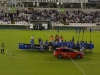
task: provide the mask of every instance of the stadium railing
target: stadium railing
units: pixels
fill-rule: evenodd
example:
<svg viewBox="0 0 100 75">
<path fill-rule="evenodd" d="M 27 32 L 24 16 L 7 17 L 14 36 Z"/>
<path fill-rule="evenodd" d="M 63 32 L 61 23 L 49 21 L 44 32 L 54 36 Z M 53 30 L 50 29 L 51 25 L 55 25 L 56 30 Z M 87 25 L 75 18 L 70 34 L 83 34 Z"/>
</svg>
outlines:
<svg viewBox="0 0 100 75">
<path fill-rule="evenodd" d="M 83 26 L 96 26 L 98 24 L 96 23 L 70 23 L 67 25 L 65 25 L 61 23 L 56 23 L 52 22 L 52 25 L 55 26 L 80 26 L 78 27 Z"/>
<path fill-rule="evenodd" d="M 96 26 L 98 24 L 96 23 L 70 23 L 69 26 Z"/>
<path fill-rule="evenodd" d="M 29 25 L 29 22 L 23 21 L 14 21 L 14 24 L 17 25 Z M 12 21 L 6 21 L 0 20 L 0 25 L 12 25 L 11 22 Z"/>
<path fill-rule="evenodd" d="M 59 30 L 57 29 L 62 30 L 76 30 L 76 27 L 80 29 L 89 30 L 87 29 L 93 28 L 93 30 L 100 30 L 100 26 L 97 27 L 97 23 L 70 23 L 67 25 L 66 25 L 59 23 L 53 23 L 52 21 L 52 28 L 56 30 Z"/>
</svg>

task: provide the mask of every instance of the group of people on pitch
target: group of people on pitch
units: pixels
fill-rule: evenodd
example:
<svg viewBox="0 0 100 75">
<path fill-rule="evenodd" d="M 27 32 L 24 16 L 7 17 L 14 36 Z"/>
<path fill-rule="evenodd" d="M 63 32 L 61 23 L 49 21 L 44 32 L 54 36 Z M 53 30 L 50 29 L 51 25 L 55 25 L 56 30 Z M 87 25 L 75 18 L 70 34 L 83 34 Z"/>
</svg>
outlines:
<svg viewBox="0 0 100 75">
<path fill-rule="evenodd" d="M 88 44 L 86 40 L 85 42 L 83 41 L 79 42 L 78 40 L 76 44 L 75 43 L 75 48 L 74 49 L 78 50 L 85 53 L 86 52 L 90 52 L 91 54 L 94 47 L 94 45 L 91 40 Z"/>
<path fill-rule="evenodd" d="M 2 43 L 1 46 L 1 54 L 4 54 L 4 43 Z"/>
<path fill-rule="evenodd" d="M 89 43 L 87 41 L 83 42 L 85 41 L 79 41 L 81 42 L 77 41 L 77 43 L 74 43 L 74 35 L 72 39 L 72 40 L 69 41 L 63 40 L 63 36 L 61 34 L 60 38 L 59 35 L 56 34 L 55 37 L 51 35 L 50 38 L 50 43 L 47 39 L 44 43 L 43 41 L 40 37 L 38 40 L 40 47 L 40 51 L 50 51 L 54 50 L 59 47 L 66 47 L 77 50 L 83 52 L 88 52 L 92 53 L 92 49 L 94 48 L 94 45 L 91 40 Z M 31 47 L 33 50 L 35 44 L 34 41 L 34 40 L 32 37 L 31 43 L 30 41 Z"/>
</svg>

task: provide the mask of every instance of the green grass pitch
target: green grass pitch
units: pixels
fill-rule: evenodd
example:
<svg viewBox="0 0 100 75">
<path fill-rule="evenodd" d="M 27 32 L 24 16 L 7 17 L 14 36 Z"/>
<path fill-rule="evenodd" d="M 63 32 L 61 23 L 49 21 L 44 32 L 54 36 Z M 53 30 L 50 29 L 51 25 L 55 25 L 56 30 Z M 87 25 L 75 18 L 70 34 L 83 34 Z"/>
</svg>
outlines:
<svg viewBox="0 0 100 75">
<path fill-rule="evenodd" d="M 100 32 L 98 31 L 92 31 L 91 36 L 92 36 L 91 38 L 95 46 L 93 53 L 86 53 L 84 58 L 80 59 L 74 59 L 73 58 L 74 62 L 72 60 L 68 59 L 58 59 L 54 57 L 52 52 L 34 52 L 26 50 L 19 50 L 18 47 L 18 43 L 30 43 L 31 35 L 34 34 L 35 38 L 35 42 L 36 44 L 39 37 L 40 37 L 44 40 L 42 41 L 49 40 L 49 35 L 53 35 L 57 34 L 57 30 L 47 30 L 43 31 L 35 30 L 0 30 L 0 45 L 3 41 L 5 44 L 5 52 L 4 54 L 0 54 L 0 75 L 100 75 L 100 43 Z M 63 30 L 61 31 L 60 31 L 59 35 L 63 35 L 64 39 L 68 40 L 67 41 L 72 39 L 72 36 L 76 36 L 76 32 L 75 31 L 71 31 Z M 90 33 L 89 31 L 85 31 L 84 36 L 84 41 L 89 41 L 90 39 Z M 80 41 L 82 38 L 82 31 L 80 34 Z M 8 53 L 12 53 L 12 55 L 6 54 Z M 77 38 L 77 36 L 75 40 L 76 42 Z M 75 65 L 77 64 L 78 66 Z"/>
</svg>

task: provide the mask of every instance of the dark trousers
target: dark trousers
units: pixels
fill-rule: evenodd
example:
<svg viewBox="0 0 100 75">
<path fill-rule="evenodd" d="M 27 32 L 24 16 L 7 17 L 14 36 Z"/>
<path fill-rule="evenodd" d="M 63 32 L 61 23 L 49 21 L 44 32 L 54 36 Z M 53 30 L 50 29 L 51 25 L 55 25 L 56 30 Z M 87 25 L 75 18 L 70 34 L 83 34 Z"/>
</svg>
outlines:
<svg viewBox="0 0 100 75">
<path fill-rule="evenodd" d="M 1 53 L 4 53 L 4 49 L 1 49 Z"/>
<path fill-rule="evenodd" d="M 48 46 L 45 46 L 45 51 L 48 51 Z"/>
<path fill-rule="evenodd" d="M 62 46 L 57 46 L 57 48 L 61 47 Z"/>
<path fill-rule="evenodd" d="M 76 50 L 80 51 L 80 47 L 76 47 Z"/>
<path fill-rule="evenodd" d="M 54 45 L 53 48 L 54 51 L 57 47 L 57 45 Z"/>
<path fill-rule="evenodd" d="M 31 49 L 35 50 L 34 49 L 34 45 L 31 45 Z"/>
</svg>

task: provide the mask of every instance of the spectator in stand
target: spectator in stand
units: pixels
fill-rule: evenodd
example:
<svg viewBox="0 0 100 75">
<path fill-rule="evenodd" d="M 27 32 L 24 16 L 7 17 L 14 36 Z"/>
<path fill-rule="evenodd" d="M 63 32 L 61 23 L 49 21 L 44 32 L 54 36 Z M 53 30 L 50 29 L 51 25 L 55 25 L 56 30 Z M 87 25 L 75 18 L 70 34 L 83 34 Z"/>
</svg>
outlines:
<svg viewBox="0 0 100 75">
<path fill-rule="evenodd" d="M 39 10 L 37 9 L 32 11 L 24 10 L 17 10 L 17 11 L 13 13 L 10 13 L 3 11 L 2 10 L 0 14 L 1 20 L 6 20 L 4 19 L 9 20 L 10 20 L 15 19 L 13 20 L 18 19 L 19 21 L 23 21 L 36 20 L 47 20 L 57 23 L 66 23 L 64 22 L 71 23 L 96 23 L 100 22 L 100 11 L 90 12 L 91 13 L 84 12 L 80 10 L 75 10 L 71 12 L 69 11 L 67 11 L 63 13 L 59 13 L 59 11 L 53 9 L 49 10 Z M 7 16 L 8 14 L 8 18 Z M 10 19 L 9 18 L 10 16 Z"/>
</svg>

